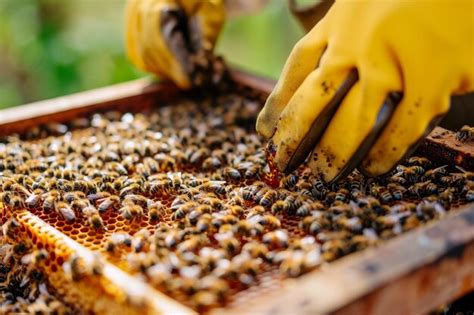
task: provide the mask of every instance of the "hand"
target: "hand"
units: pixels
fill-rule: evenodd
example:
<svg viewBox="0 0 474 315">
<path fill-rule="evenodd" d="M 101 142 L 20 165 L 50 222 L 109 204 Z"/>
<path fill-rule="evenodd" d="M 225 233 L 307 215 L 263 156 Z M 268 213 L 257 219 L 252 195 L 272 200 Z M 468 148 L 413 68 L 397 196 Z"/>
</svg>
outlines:
<svg viewBox="0 0 474 315">
<path fill-rule="evenodd" d="M 126 45 L 129 58 L 139 68 L 175 82 L 180 88 L 189 88 L 192 84 L 192 75 L 195 66 L 192 56 L 203 50 L 212 50 L 224 20 L 224 11 L 223 0 L 129 0 L 126 9 Z"/>
<path fill-rule="evenodd" d="M 385 173 L 412 151 L 415 146 L 449 109 L 450 95 L 461 94 L 474 90 L 474 9 L 472 0 L 425 0 L 421 1 L 375 0 L 356 1 L 352 0 L 338 0 L 323 19 L 303 38 L 297 43 L 290 55 L 277 84 L 267 101 L 257 120 L 257 129 L 260 134 L 272 140 L 276 150 L 275 163 L 281 171 L 291 171 L 304 161 L 308 153 L 313 150 L 307 162 L 314 172 L 321 174 L 324 180 L 329 181 L 347 173 L 358 165 L 360 170 L 369 175 L 373 176 Z"/>
</svg>

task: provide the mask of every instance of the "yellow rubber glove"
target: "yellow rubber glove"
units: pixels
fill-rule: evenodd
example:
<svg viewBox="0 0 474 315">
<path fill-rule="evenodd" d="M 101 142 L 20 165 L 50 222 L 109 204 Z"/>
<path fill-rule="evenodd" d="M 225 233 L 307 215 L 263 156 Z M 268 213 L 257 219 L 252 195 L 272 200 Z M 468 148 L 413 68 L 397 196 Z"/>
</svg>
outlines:
<svg viewBox="0 0 474 315">
<path fill-rule="evenodd" d="M 191 76 L 194 70 L 192 55 L 196 55 L 202 50 L 212 50 L 224 21 L 224 11 L 223 0 L 129 0 L 126 9 L 126 43 L 127 53 L 132 62 L 139 68 L 145 71 L 151 72 L 163 78 L 170 79 L 182 88 L 190 88 L 192 81 Z"/>
<path fill-rule="evenodd" d="M 303 147 L 314 149 L 307 164 L 326 181 L 330 181 L 358 165 L 363 172 L 373 176 L 388 172 L 398 162 L 411 152 L 414 146 L 449 109 L 451 95 L 467 93 L 474 90 L 474 1 L 470 0 L 338 0 L 319 23 L 303 38 L 295 46 L 289 57 L 277 84 L 267 101 L 257 120 L 257 129 L 260 134 L 272 140 L 276 150 L 275 163 L 281 171 L 292 171 L 306 156 L 296 158 Z M 401 92 L 402 98 L 396 107 L 382 106 L 390 92 Z M 335 114 L 328 119 L 326 129 L 324 119 L 331 111 L 331 105 Z M 308 133 L 311 127 L 321 132 Z M 364 150 L 366 154 L 354 154 Z"/>
</svg>

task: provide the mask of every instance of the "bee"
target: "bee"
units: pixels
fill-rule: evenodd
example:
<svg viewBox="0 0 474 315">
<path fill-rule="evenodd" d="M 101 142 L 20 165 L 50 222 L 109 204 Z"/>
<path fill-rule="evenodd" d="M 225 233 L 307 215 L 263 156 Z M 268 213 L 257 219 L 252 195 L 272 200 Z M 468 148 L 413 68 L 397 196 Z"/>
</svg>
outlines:
<svg viewBox="0 0 474 315">
<path fill-rule="evenodd" d="M 209 151 L 208 150 L 204 148 L 200 148 L 193 152 L 192 153 L 189 157 L 189 162 L 193 164 L 197 164 L 201 162 L 206 159 L 209 155 Z M 216 168 L 220 167 L 221 165 L 220 163 Z"/>
<path fill-rule="evenodd" d="M 32 252 L 28 254 L 23 256 L 20 260 L 22 264 L 29 265 L 32 267 L 43 261 L 44 261 L 49 258 L 49 256 L 48 252 L 44 249 L 39 249 L 41 250 L 35 250 Z"/>
<path fill-rule="evenodd" d="M 331 239 L 324 243 L 321 248 L 322 250 L 322 257 L 324 261 L 328 261 L 329 262 L 334 260 L 342 256 L 348 252 L 350 248 L 348 245 L 347 241 L 340 239 Z"/>
<path fill-rule="evenodd" d="M 253 199 L 254 197 L 254 193 L 250 190 L 246 189 L 242 189 L 242 196 L 245 201 L 249 201 Z"/>
<path fill-rule="evenodd" d="M 194 308 L 196 308 L 199 312 L 203 312 L 203 311 L 219 304 L 218 300 L 218 296 L 216 293 L 209 291 L 202 290 L 197 292 L 191 296 L 190 301 Z"/>
<path fill-rule="evenodd" d="M 14 239 L 16 234 L 16 232 L 15 232 L 20 226 L 20 225 L 13 217 L 9 219 L 2 225 L 2 232 L 4 237 L 8 237 Z"/>
<path fill-rule="evenodd" d="M 122 204 L 122 206 L 119 210 L 119 212 L 123 218 L 127 220 L 131 220 L 135 218 L 141 217 L 144 213 L 144 211 L 142 207 L 141 206 L 131 202 L 127 202 L 127 203 Z"/>
<path fill-rule="evenodd" d="M 232 180 L 236 180 L 237 181 L 241 179 L 241 175 L 239 171 L 237 169 L 230 167 L 225 167 L 223 171 L 225 177 Z"/>
<path fill-rule="evenodd" d="M 377 196 L 384 202 L 390 202 L 393 198 L 392 193 L 384 187 L 376 185 L 371 188 L 371 193 L 376 196 Z"/>
<path fill-rule="evenodd" d="M 403 177 L 397 174 L 394 175 L 390 177 L 390 181 L 394 182 L 392 183 L 396 183 L 402 185 L 403 185 L 407 183 L 407 180 Z"/>
<path fill-rule="evenodd" d="M 335 196 L 335 200 L 343 201 L 347 201 L 346 200 L 349 195 L 349 191 L 347 189 L 343 188 L 342 188 L 337 191 Z"/>
<path fill-rule="evenodd" d="M 230 233 L 231 234 L 223 233 L 227 235 L 226 236 L 221 238 L 217 236 L 220 234 L 216 234 L 215 236 L 221 248 L 223 248 L 229 255 L 233 255 L 239 251 L 240 247 L 240 242 Z"/>
<path fill-rule="evenodd" d="M 283 230 L 279 229 L 277 230 L 271 231 L 263 235 L 262 240 L 264 243 L 277 248 L 284 248 L 288 247 L 288 243 L 289 239 L 287 232 Z"/>
<path fill-rule="evenodd" d="M 462 187 L 465 183 L 465 178 L 462 174 L 456 173 L 453 174 L 444 176 L 443 176 L 439 178 L 439 182 L 443 185 L 450 186 L 458 187 Z"/>
<path fill-rule="evenodd" d="M 210 181 L 199 186 L 199 190 L 202 191 L 207 192 L 211 192 L 215 193 L 219 195 L 224 195 L 226 192 L 226 188 L 224 184 L 226 182 L 222 181 Z"/>
<path fill-rule="evenodd" d="M 240 220 L 235 224 L 234 229 L 234 233 L 245 236 L 255 236 L 260 235 L 264 232 L 264 228 L 262 224 L 259 223 L 261 215 L 257 215 L 259 216 L 255 216 L 259 220 Z"/>
<path fill-rule="evenodd" d="M 94 229 L 98 229 L 104 227 L 104 223 L 102 219 L 99 214 L 98 210 L 94 207 L 89 205 L 82 209 L 83 214 L 86 218 L 88 222 Z"/>
<path fill-rule="evenodd" d="M 474 140 L 474 127 L 468 126 L 469 125 L 464 125 L 456 132 L 455 136 L 458 141 L 463 142 L 468 142 Z"/>
<path fill-rule="evenodd" d="M 102 213 L 106 211 L 111 208 L 114 209 L 116 209 L 120 204 L 120 197 L 115 195 L 111 195 L 111 196 L 101 199 L 99 204 L 97 208 L 100 213 Z"/>
<path fill-rule="evenodd" d="M 191 236 L 177 245 L 177 251 L 182 253 L 187 252 L 193 252 L 197 250 L 202 246 L 206 244 L 208 241 L 207 237 L 203 235 L 191 235 Z"/>
<path fill-rule="evenodd" d="M 269 251 L 266 245 L 258 242 L 256 241 L 251 241 L 247 243 L 242 247 L 242 252 L 247 253 L 248 253 L 251 258 L 257 258 L 266 259 L 267 256 Z"/>
<path fill-rule="evenodd" d="M 247 214 L 246 213 L 246 218 L 251 218 L 253 216 L 257 215 L 261 215 L 265 214 L 265 208 L 262 206 L 255 206 L 251 208 L 250 208 Z"/>
<path fill-rule="evenodd" d="M 201 202 L 206 205 L 209 205 L 212 209 L 217 210 L 221 210 L 223 206 L 222 202 L 220 199 L 212 197 L 206 197 L 201 199 Z"/>
<path fill-rule="evenodd" d="M 286 176 L 281 179 L 281 184 L 287 189 L 291 189 L 295 187 L 298 182 L 299 178 L 297 175 L 289 174 L 291 175 Z"/>
<path fill-rule="evenodd" d="M 109 252 L 114 252 L 118 246 L 124 245 L 128 247 L 130 247 L 132 243 L 132 240 L 129 234 L 125 233 L 119 233 L 113 233 L 107 241 L 105 245 L 105 249 Z"/>
<path fill-rule="evenodd" d="M 165 212 L 165 208 L 161 202 L 157 201 L 158 202 L 153 202 L 150 200 L 147 205 L 148 212 L 150 221 L 156 221 L 160 219 L 164 213 Z"/>
<path fill-rule="evenodd" d="M 260 166 L 256 164 L 252 164 L 245 167 L 244 176 L 247 179 L 252 179 L 256 177 L 261 171 L 261 166 Z"/>
<path fill-rule="evenodd" d="M 413 156 L 408 159 L 407 162 L 409 165 L 413 166 L 415 165 L 420 166 L 426 169 L 431 167 L 431 162 L 429 159 L 422 157 Z"/>
<path fill-rule="evenodd" d="M 57 202 L 55 205 L 55 209 L 57 213 L 61 214 L 66 221 L 69 222 L 73 222 L 76 218 L 76 216 L 74 210 L 65 202 L 64 202 L 60 201 L 62 202 Z"/>
<path fill-rule="evenodd" d="M 197 221 L 196 226 L 197 230 L 202 233 L 208 231 L 212 226 L 212 216 L 209 214 L 202 214 Z"/>
<path fill-rule="evenodd" d="M 140 193 L 141 191 L 141 187 L 138 183 L 134 183 L 127 186 L 120 190 L 120 198 L 125 198 L 125 196 L 129 194 L 133 194 Z"/>
<path fill-rule="evenodd" d="M 260 270 L 262 262 L 262 260 L 258 258 L 253 260 L 246 255 L 240 254 L 233 257 L 231 263 L 231 267 L 237 275 L 245 275 L 252 277 L 250 279 L 244 277 L 242 278 L 239 276 L 239 280 L 242 284 L 247 285 L 251 284 L 254 280 L 254 278 Z"/>
<path fill-rule="evenodd" d="M 25 196 L 29 196 L 31 192 L 22 185 L 17 183 L 13 183 L 12 185 L 11 183 L 10 191 L 15 192 L 19 194 Z"/>
<path fill-rule="evenodd" d="M 8 197 L 9 201 L 8 206 L 11 210 L 19 210 L 23 209 L 24 205 L 24 199 L 21 197 L 17 195 L 12 195 Z"/>
<path fill-rule="evenodd" d="M 288 203 L 283 200 L 278 200 L 272 204 L 271 211 L 274 215 L 275 214 L 283 212 L 286 212 L 288 209 L 289 208 Z"/>
<path fill-rule="evenodd" d="M 474 189 L 469 189 L 470 190 L 466 191 L 466 194 L 465 195 L 466 201 L 470 202 L 474 201 Z"/>
<path fill-rule="evenodd" d="M 220 300 L 224 299 L 230 289 L 228 284 L 227 281 L 211 275 L 209 275 L 204 277 L 200 280 L 199 285 L 198 291 L 206 291 L 211 292 L 217 295 Z"/>
<path fill-rule="evenodd" d="M 305 252 L 301 250 L 294 250 L 292 251 L 287 251 L 287 253 L 283 259 L 280 265 L 280 271 L 290 277 L 297 277 L 319 265 L 322 261 L 319 251 L 315 250 L 309 252 Z"/>
<path fill-rule="evenodd" d="M 244 209 L 242 206 L 238 205 L 226 205 L 224 209 L 225 209 L 226 213 L 230 214 L 236 217 L 240 217 L 244 215 Z"/>
<path fill-rule="evenodd" d="M 142 229 L 135 233 L 131 239 L 131 246 L 133 250 L 137 253 L 142 251 L 147 244 L 150 237 L 150 231 L 145 228 Z"/>
<path fill-rule="evenodd" d="M 394 183 L 389 183 L 387 186 L 387 187 L 391 194 L 394 199 L 398 200 L 402 200 L 404 192 L 406 192 L 406 188 L 398 184 Z"/>
<path fill-rule="evenodd" d="M 303 204 L 296 210 L 296 214 L 297 216 L 301 216 L 303 217 L 308 215 L 313 211 L 319 211 L 325 209 L 325 205 L 318 201 L 314 201 L 316 202 L 308 202 Z"/>
<path fill-rule="evenodd" d="M 182 204 L 179 204 L 171 207 L 171 210 L 174 211 L 171 216 L 172 220 L 176 220 L 184 218 L 186 215 L 197 207 L 197 203 L 193 201 L 189 201 Z"/>
<path fill-rule="evenodd" d="M 125 167 L 125 166 L 118 162 L 112 161 L 113 162 L 108 162 L 106 165 L 106 169 L 109 171 L 117 172 L 118 174 L 122 176 L 126 176 L 128 175 L 128 171 Z"/>
<path fill-rule="evenodd" d="M 278 196 L 277 192 L 274 190 L 268 190 L 261 198 L 258 202 L 259 202 L 259 204 L 265 207 L 269 207 L 275 200 Z"/>
<path fill-rule="evenodd" d="M 426 171 L 424 175 L 425 179 L 436 180 L 440 177 L 448 173 L 446 169 L 448 165 L 443 165 L 445 166 L 442 166 Z"/>
<path fill-rule="evenodd" d="M 448 188 L 444 190 L 443 190 L 439 195 L 440 200 L 446 205 L 450 205 L 452 201 L 453 201 L 455 197 L 454 188 Z"/>
<path fill-rule="evenodd" d="M 55 205 L 56 201 L 59 200 L 60 195 L 58 191 L 56 190 L 51 190 L 43 195 L 42 197 L 43 201 L 43 209 L 47 211 L 53 210 Z"/>
<path fill-rule="evenodd" d="M 66 275 L 72 280 L 76 282 L 77 282 L 84 278 L 87 274 L 87 267 L 86 263 L 83 258 L 79 256 L 74 254 L 75 255 L 72 255 L 70 259 L 64 263 L 63 264 L 63 268 Z"/>
</svg>

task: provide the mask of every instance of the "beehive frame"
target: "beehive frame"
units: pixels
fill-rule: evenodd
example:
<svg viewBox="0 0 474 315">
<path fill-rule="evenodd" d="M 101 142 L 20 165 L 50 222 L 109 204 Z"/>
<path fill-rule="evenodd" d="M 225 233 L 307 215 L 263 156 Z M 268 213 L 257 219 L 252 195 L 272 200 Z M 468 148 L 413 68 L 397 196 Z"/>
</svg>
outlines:
<svg viewBox="0 0 474 315">
<path fill-rule="evenodd" d="M 280 289 L 263 296 L 259 296 L 243 305 L 239 305 L 218 311 L 228 313 L 270 313 L 274 314 L 303 313 L 380 313 L 388 309 L 395 309 L 401 313 L 416 313 L 425 312 L 439 305 L 452 300 L 474 289 L 474 206 L 470 205 L 461 210 L 450 213 L 445 219 L 432 223 L 389 241 L 380 246 L 347 256 L 295 280 L 285 280 Z M 40 124 L 53 121 L 64 121 L 96 111 L 102 111 L 110 109 L 138 111 L 154 105 L 172 100 L 181 94 L 175 87 L 166 83 L 153 83 L 148 78 L 131 82 L 0 111 L 0 135 L 21 132 Z M 470 145 L 459 146 L 453 143 L 451 132 L 437 128 L 425 142 L 419 152 L 440 159 L 444 162 L 456 163 L 471 170 L 474 159 L 474 148 Z M 193 313 L 193 311 L 160 293 L 151 291 L 144 294 L 147 307 L 134 310 L 138 312 L 147 310 L 152 313 Z M 273 82 L 234 70 L 232 74 L 236 82 L 257 92 L 264 98 L 273 87 Z M 41 220 L 30 213 L 17 213 L 20 222 L 37 221 L 41 226 Z M 115 279 L 113 285 L 120 286 L 120 281 L 132 281 L 117 276 L 114 268 L 106 271 Z M 91 253 L 78 247 L 85 257 Z M 74 245 L 74 241 L 70 239 L 62 240 Z M 104 310 L 98 307 L 97 311 Z"/>
</svg>

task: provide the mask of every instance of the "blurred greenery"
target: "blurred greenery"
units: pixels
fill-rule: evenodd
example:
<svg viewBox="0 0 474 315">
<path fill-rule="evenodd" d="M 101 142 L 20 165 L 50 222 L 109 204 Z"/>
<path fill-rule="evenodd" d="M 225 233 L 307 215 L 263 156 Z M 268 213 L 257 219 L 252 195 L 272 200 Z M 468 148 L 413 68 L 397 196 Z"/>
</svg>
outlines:
<svg viewBox="0 0 474 315">
<path fill-rule="evenodd" d="M 134 79 L 147 75 L 133 68 L 124 54 L 123 25 L 123 10 L 126 0 L 0 0 L 0 108 L 7 107 L 63 95 Z M 218 42 L 217 52 L 225 57 L 231 65 L 271 78 L 277 78 L 289 52 L 302 33 L 299 27 L 289 13 L 285 0 L 271 0 L 264 10 L 254 14 L 237 17 L 228 20 Z"/>
</svg>

